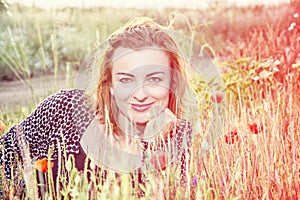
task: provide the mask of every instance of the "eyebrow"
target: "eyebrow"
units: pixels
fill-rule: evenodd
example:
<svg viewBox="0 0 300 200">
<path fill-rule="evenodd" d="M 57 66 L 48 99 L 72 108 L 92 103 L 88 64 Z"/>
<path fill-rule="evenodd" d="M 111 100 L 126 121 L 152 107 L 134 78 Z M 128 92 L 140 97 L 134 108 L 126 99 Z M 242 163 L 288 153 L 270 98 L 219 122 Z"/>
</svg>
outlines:
<svg viewBox="0 0 300 200">
<path fill-rule="evenodd" d="M 133 77 L 135 76 L 129 73 L 121 72 L 119 72 L 115 75 L 123 75 Z M 164 74 L 164 72 L 152 72 L 154 73 L 147 74 L 146 77 L 148 77 L 158 74 Z"/>
<path fill-rule="evenodd" d="M 148 77 L 158 74 L 164 74 L 164 72 L 152 72 L 154 73 L 147 74 L 146 77 Z"/>
<path fill-rule="evenodd" d="M 134 77 L 134 75 L 127 73 L 123 72 L 119 72 L 115 75 L 124 75 L 132 77 Z"/>
</svg>

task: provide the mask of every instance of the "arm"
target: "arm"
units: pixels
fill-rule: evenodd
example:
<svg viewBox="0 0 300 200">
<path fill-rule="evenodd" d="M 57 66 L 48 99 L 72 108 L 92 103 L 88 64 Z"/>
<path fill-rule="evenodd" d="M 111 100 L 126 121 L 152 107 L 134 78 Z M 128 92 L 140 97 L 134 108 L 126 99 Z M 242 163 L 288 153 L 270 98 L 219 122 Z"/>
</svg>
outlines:
<svg viewBox="0 0 300 200">
<path fill-rule="evenodd" d="M 44 144 L 44 139 L 43 135 L 38 133 L 41 133 L 41 126 L 38 125 L 41 124 L 41 121 L 49 121 L 48 117 L 39 117 L 39 113 L 44 113 L 40 111 L 43 109 L 43 103 L 24 120 L 19 124 L 14 126 L 6 133 L 0 138 L 1 151 L 0 152 L 0 165 L 4 167 L 4 174 L 7 179 L 13 179 L 13 175 L 15 175 L 17 171 L 17 167 L 19 167 L 23 165 L 22 151 L 26 148 L 27 149 L 34 149 L 41 148 Z M 24 146 L 20 146 L 20 137 L 24 138 L 25 144 Z"/>
<path fill-rule="evenodd" d="M 92 116 L 88 111 L 89 110 L 85 102 L 85 97 L 83 91 L 77 90 L 63 90 L 47 98 L 23 121 L 18 125 L 19 135 L 24 136 L 26 144 L 28 145 L 31 159 L 36 160 L 44 157 L 48 157 L 48 150 L 50 146 L 56 147 L 55 146 L 58 140 L 61 144 L 64 137 L 67 150 L 67 152 L 76 153 L 78 150 L 79 145 L 80 135 L 84 130 L 85 126 L 87 126 Z M 12 166 L 17 165 L 17 161 L 22 161 L 20 150 L 25 147 L 19 147 L 16 131 L 16 126 L 13 127 L 5 134 L 0 138 L 0 144 L 3 146 L 0 152 L 0 164 L 4 166 L 4 170 L 5 176 L 9 179 L 13 178 L 11 172 Z"/>
<path fill-rule="evenodd" d="M 32 155 L 29 153 L 31 148 L 37 150 L 41 149 L 45 143 L 42 135 L 36 133 L 41 133 L 41 127 L 43 127 L 38 125 L 43 121 L 49 121 L 48 117 L 42 116 L 44 108 L 44 102 L 48 101 L 46 99 L 30 115 L 19 124 L 14 126 L 6 133 L 0 137 L 0 164 L 2 171 L 2 180 L 6 182 L 5 177 L 9 182 L 11 181 L 14 188 L 18 188 L 18 191 L 16 191 L 19 195 L 23 192 L 21 188 L 24 188 L 24 181 L 28 180 L 32 184 L 34 179 L 31 167 L 32 160 L 31 162 Z M 3 191 L 0 191 L 0 197 L 3 197 Z M 10 188 L 2 188 L 8 190 Z M 10 184 L 4 184 L 7 186 Z M 42 151 L 40 153 L 42 156 Z M 28 187 L 26 184 L 26 188 Z"/>
</svg>

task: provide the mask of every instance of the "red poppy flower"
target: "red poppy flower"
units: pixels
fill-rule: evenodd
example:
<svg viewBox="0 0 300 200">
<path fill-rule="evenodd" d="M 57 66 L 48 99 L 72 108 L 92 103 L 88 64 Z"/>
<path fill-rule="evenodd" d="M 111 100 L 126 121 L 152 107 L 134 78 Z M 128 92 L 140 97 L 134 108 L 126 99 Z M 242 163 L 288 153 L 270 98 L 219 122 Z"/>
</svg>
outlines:
<svg viewBox="0 0 300 200">
<path fill-rule="evenodd" d="M 44 172 L 48 171 L 48 162 L 46 158 L 42 158 L 44 159 L 40 159 L 35 162 L 35 166 L 34 166 L 37 170 L 41 172 Z M 54 165 L 54 164 L 51 160 L 49 163 L 50 168 L 52 169 Z"/>
<path fill-rule="evenodd" d="M 220 92 L 216 91 L 218 92 L 213 93 L 210 97 L 211 101 L 215 103 L 221 103 L 223 101 L 224 97 L 224 95 Z"/>
<path fill-rule="evenodd" d="M 4 130 L 5 129 L 5 125 L 3 121 L 1 119 L 0 122 L 0 131 Z"/>
<path fill-rule="evenodd" d="M 237 135 L 238 133 L 237 132 L 237 128 L 233 127 L 235 128 L 232 128 L 229 134 L 233 136 Z"/>
<path fill-rule="evenodd" d="M 238 140 L 238 136 L 236 135 L 225 135 L 225 142 L 228 144 L 234 144 L 236 140 L 237 141 Z"/>
<path fill-rule="evenodd" d="M 224 136 L 225 138 L 225 142 L 228 144 L 234 144 L 236 140 L 237 141 L 238 139 L 237 130 L 238 129 L 234 128 L 229 132 L 230 133 Z"/>
<path fill-rule="evenodd" d="M 165 170 L 167 166 L 168 161 L 168 157 L 167 157 L 166 153 L 160 153 L 156 155 L 153 155 L 150 161 L 151 164 L 153 164 L 155 169 L 158 170 Z"/>
<path fill-rule="evenodd" d="M 248 123 L 248 127 L 253 134 L 257 134 L 263 131 L 263 127 L 262 124 L 252 123 Z"/>
</svg>

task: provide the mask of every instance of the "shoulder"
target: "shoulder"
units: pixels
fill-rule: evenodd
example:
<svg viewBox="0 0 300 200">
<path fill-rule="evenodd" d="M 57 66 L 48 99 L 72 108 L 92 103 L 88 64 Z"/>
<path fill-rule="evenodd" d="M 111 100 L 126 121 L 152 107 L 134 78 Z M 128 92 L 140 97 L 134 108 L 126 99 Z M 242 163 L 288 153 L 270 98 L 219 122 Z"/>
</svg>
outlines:
<svg viewBox="0 0 300 200">
<path fill-rule="evenodd" d="M 90 105 L 89 100 L 90 98 L 86 95 L 84 90 L 74 89 L 64 89 L 44 99 L 33 113 L 33 117 L 37 118 L 39 122 L 45 124 L 50 120 L 58 123 L 62 123 L 61 120 L 65 122 L 72 119 L 75 119 L 80 121 L 84 119 L 84 120 L 89 121 L 83 116 L 87 116 L 87 118 L 91 118 L 93 115 L 93 109 Z"/>
<path fill-rule="evenodd" d="M 43 101 L 42 101 L 40 105 L 43 106 L 47 106 L 47 105 L 52 107 L 53 106 L 57 107 L 61 105 L 62 106 L 67 106 L 72 107 L 72 105 L 81 105 L 86 104 L 87 99 L 88 99 L 86 95 L 84 90 L 74 89 L 64 89 L 48 97 Z"/>
<path fill-rule="evenodd" d="M 74 89 L 63 89 L 58 92 L 48 97 L 49 98 L 57 99 L 70 100 L 72 98 L 86 98 L 85 92 L 84 90 Z"/>
</svg>

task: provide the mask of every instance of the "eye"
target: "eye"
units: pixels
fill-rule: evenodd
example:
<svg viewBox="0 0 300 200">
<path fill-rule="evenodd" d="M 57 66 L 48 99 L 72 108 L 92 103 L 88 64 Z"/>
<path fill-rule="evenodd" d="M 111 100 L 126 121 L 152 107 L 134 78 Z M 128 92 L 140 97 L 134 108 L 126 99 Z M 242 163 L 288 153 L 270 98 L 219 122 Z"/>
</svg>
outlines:
<svg viewBox="0 0 300 200">
<path fill-rule="evenodd" d="M 131 83 L 133 81 L 132 78 L 126 78 L 128 77 L 124 78 L 121 78 L 119 81 L 119 82 L 124 83 Z"/>
<path fill-rule="evenodd" d="M 149 80 L 149 82 L 160 82 L 163 80 L 159 77 L 151 77 L 147 80 Z"/>
</svg>

